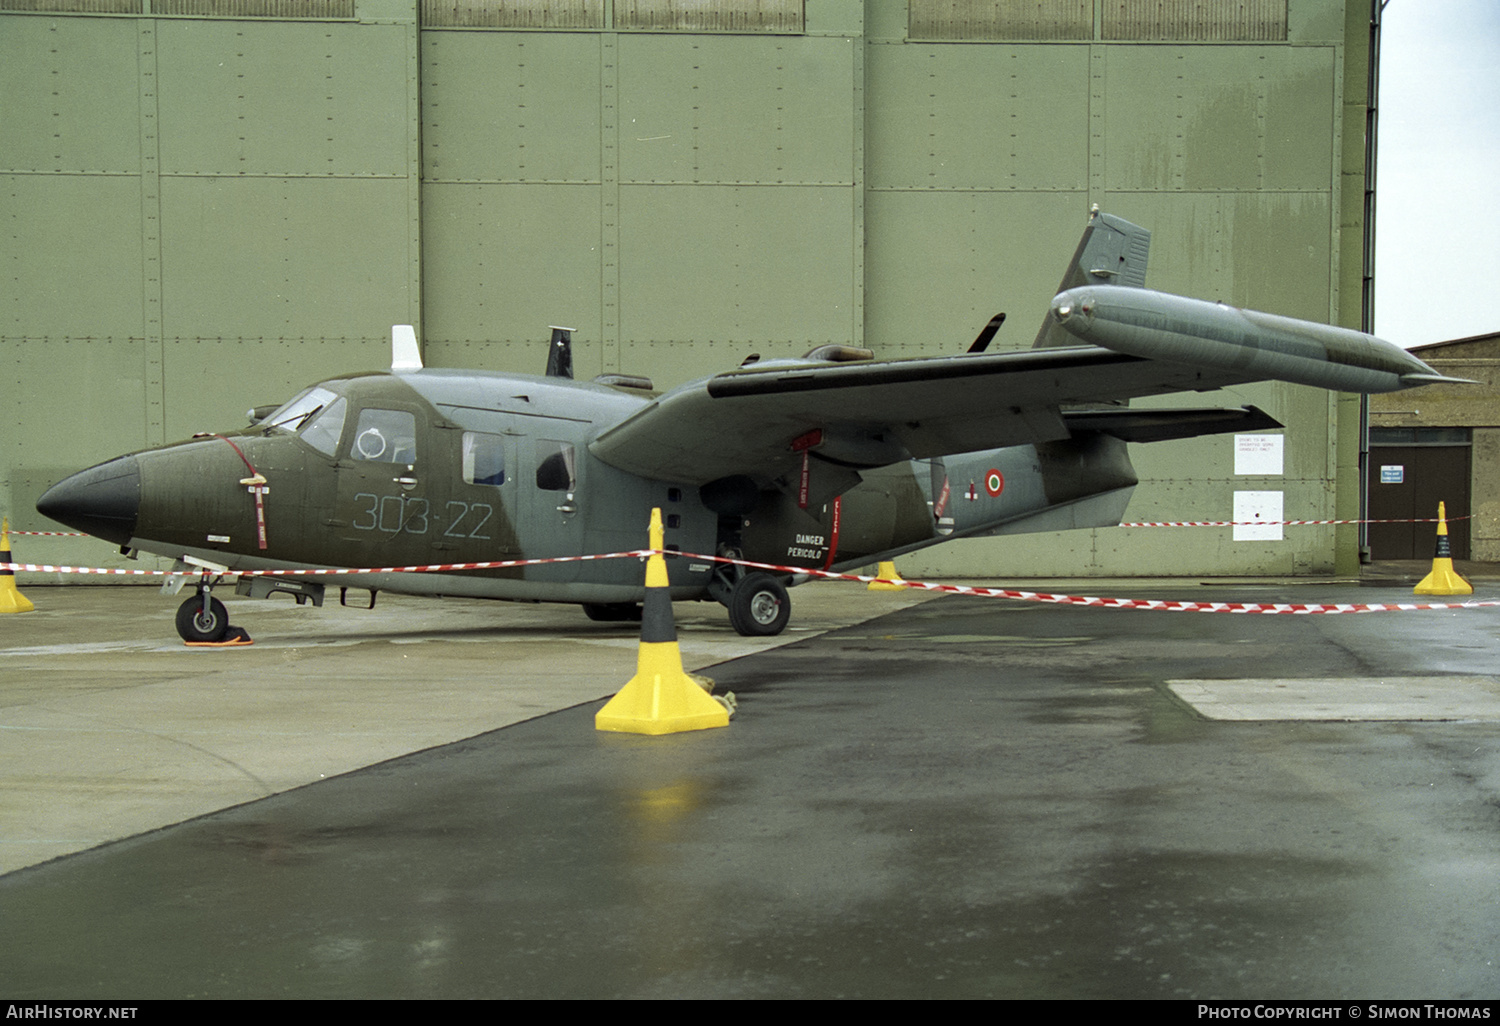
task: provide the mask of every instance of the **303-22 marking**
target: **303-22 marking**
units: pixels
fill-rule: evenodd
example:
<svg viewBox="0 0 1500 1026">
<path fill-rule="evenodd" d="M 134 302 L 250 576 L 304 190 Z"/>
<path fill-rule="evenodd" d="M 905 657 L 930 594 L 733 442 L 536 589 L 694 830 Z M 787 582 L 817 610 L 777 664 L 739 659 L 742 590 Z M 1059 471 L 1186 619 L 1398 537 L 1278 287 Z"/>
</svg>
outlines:
<svg viewBox="0 0 1500 1026">
<path fill-rule="evenodd" d="M 435 527 L 430 504 L 427 499 L 397 495 L 377 495 L 373 493 L 357 493 L 353 498 L 358 507 L 349 525 L 355 530 L 424 535 Z M 442 537 L 484 540 L 490 540 L 492 536 L 484 531 L 493 517 L 494 509 L 490 504 L 449 500 L 435 526 L 443 526 Z"/>
</svg>

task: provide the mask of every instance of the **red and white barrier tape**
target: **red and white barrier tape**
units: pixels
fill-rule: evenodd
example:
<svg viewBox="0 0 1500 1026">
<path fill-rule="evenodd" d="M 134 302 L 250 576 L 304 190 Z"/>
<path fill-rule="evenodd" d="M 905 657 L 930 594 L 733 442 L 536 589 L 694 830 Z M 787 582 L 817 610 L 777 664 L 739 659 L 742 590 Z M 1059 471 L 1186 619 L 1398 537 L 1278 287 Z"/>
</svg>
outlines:
<svg viewBox="0 0 1500 1026">
<path fill-rule="evenodd" d="M 1500 600 L 1476 600 L 1447 603 L 1278 603 L 1178 601 L 1085 596 L 885 578 L 741 560 L 668 550 L 661 553 L 672 557 L 734 564 L 754 569 L 870 584 L 876 582 L 922 591 L 1043 603 L 1115 609 L 1134 609 L 1187 612 L 1258 614 L 1332 614 L 1431 610 L 1449 610 L 1500 607 Z M 396 573 L 422 573 L 511 568 L 542 564 L 647 557 L 656 553 L 652 550 L 634 550 L 613 553 L 533 559 L 371 568 L 313 568 L 290 570 L 225 571 L 227 575 L 304 577 Z M 2 563 L 0 570 L 37 572 L 145 576 L 191 575 L 198 571 L 109 569 L 14 563 Z"/>
<path fill-rule="evenodd" d="M 1132 528 L 1165 527 L 1285 526 L 1312 525 L 1346 525 L 1402 523 L 1440 523 L 1436 517 L 1415 519 L 1342 519 L 1265 521 L 1267 520 L 1240 521 L 1153 522 L 1122 522 L 1117 526 Z M 1469 515 L 1445 517 L 1447 522 L 1470 519 Z"/>
<path fill-rule="evenodd" d="M 1441 522 L 1436 518 L 1402 519 L 1330 519 L 1273 521 L 1265 520 L 1243 521 L 1131 522 L 1122 522 L 1116 526 L 1127 528 L 1225 527 L 1242 526 L 1277 526 L 1342 525 L 1408 523 L 1416 524 Z M 12 536 L 48 537 L 92 537 L 82 532 L 26 531 L 10 530 Z M 1471 515 L 1459 515 L 1444 518 L 1449 522 L 1471 519 Z"/>
<path fill-rule="evenodd" d="M 590 561 L 650 556 L 651 550 L 636 550 L 611 553 L 531 559 L 363 568 L 314 568 L 241 570 L 231 568 L 221 572 L 228 576 L 298 577 L 400 573 L 427 573 L 511 568 L 554 563 Z M 0 563 L 0 570 L 73 574 L 152 576 L 198 575 L 205 571 L 199 568 L 180 570 L 157 570 L 94 568 L 40 564 Z"/>
<path fill-rule="evenodd" d="M 992 597 L 1052 604 L 1090 606 L 1102 608 L 1231 613 L 1323 614 L 1500 607 L 1500 600 L 1471 601 L 1452 603 L 1404 603 L 1332 604 L 1322 603 L 1302 604 L 1172 601 L 1081 596 L 1010 589 L 922 582 L 790 567 L 681 552 L 683 558 L 729 562 L 751 568 L 801 574 L 830 579 L 899 585 L 910 589 L 983 597 Z"/>
</svg>

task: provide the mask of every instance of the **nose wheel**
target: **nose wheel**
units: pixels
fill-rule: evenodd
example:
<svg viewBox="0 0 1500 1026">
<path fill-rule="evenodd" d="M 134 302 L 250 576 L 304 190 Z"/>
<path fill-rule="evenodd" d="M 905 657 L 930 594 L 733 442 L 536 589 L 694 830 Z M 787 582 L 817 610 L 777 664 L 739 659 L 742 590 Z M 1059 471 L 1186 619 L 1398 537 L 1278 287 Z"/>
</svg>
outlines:
<svg viewBox="0 0 1500 1026">
<path fill-rule="evenodd" d="M 222 641 L 229 631 L 227 610 L 223 603 L 213 598 L 204 590 L 202 594 L 189 597 L 180 605 L 176 615 L 176 626 L 179 634 L 187 643 L 210 644 Z"/>
<path fill-rule="evenodd" d="M 211 590 L 220 578 L 204 572 L 195 593 L 179 606 L 175 620 L 179 634 L 188 645 L 248 645 L 251 641 L 245 630 L 229 625 L 227 610 L 223 603 L 212 597 Z"/>
</svg>

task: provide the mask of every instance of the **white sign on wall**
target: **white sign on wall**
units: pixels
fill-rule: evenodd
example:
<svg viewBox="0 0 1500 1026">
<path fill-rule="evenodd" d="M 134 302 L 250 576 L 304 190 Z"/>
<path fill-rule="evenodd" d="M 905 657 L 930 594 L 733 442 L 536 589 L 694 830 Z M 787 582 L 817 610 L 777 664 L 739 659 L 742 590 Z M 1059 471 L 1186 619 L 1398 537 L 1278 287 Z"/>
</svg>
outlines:
<svg viewBox="0 0 1500 1026">
<path fill-rule="evenodd" d="M 1284 474 L 1284 436 L 1277 434 L 1236 434 L 1235 441 L 1234 474 L 1241 475 L 1277 476 Z"/>
<path fill-rule="evenodd" d="M 1235 491 L 1234 495 L 1233 522 L 1233 541 L 1262 540 L 1283 540 L 1283 491 Z"/>
</svg>

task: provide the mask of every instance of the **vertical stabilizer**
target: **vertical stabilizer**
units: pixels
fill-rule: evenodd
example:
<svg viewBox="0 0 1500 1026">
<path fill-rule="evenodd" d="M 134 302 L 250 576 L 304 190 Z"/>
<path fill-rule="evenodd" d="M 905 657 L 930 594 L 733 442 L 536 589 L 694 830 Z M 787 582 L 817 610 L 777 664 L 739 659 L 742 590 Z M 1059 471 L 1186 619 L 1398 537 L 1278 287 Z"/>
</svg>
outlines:
<svg viewBox="0 0 1500 1026">
<path fill-rule="evenodd" d="M 1101 212 L 1095 207 L 1078 247 L 1061 281 L 1058 293 L 1082 286 L 1104 284 L 1144 288 L 1151 232 L 1123 219 Z M 1059 326 L 1049 312 L 1033 344 L 1033 348 L 1076 345 L 1077 340 Z"/>
</svg>

